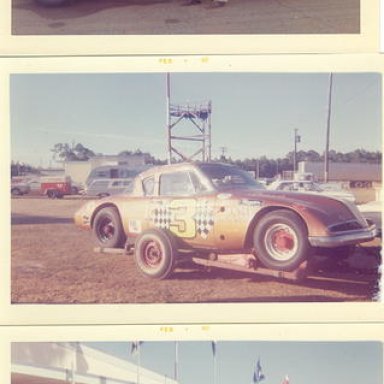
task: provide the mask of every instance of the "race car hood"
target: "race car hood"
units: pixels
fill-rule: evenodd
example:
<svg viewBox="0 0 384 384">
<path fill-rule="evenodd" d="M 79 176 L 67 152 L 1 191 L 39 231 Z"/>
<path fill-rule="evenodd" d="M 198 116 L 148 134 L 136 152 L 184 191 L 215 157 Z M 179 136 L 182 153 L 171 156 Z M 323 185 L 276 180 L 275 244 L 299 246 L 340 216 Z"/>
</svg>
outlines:
<svg viewBox="0 0 384 384">
<path fill-rule="evenodd" d="M 368 225 L 354 204 L 347 201 L 318 194 L 314 194 L 282 191 L 260 190 L 245 190 L 240 192 L 236 193 L 237 197 L 252 202 L 259 201 L 261 206 L 277 205 L 293 209 L 299 213 L 308 212 L 315 212 L 322 217 L 323 224 L 329 225 L 356 220 L 363 228 Z"/>
</svg>

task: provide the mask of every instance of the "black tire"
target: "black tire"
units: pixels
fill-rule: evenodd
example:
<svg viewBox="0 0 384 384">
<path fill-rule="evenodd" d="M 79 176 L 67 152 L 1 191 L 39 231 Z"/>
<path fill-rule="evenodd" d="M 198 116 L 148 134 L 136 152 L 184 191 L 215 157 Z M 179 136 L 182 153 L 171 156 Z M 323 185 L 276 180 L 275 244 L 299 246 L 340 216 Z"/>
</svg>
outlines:
<svg viewBox="0 0 384 384">
<path fill-rule="evenodd" d="M 14 188 L 11 190 L 11 194 L 14 196 L 21 196 L 22 194 L 21 190 L 18 188 Z"/>
<path fill-rule="evenodd" d="M 139 270 L 144 276 L 155 279 L 166 279 L 173 271 L 176 263 L 177 255 L 177 248 L 172 237 L 163 231 L 154 229 L 143 232 L 136 240 L 134 257 L 136 264 Z"/>
<path fill-rule="evenodd" d="M 312 249 L 308 241 L 308 235 L 306 226 L 300 217 L 293 212 L 285 210 L 277 210 L 265 215 L 256 225 L 253 238 L 256 255 L 262 264 L 267 268 L 284 271 L 290 271 L 294 270 L 304 261 L 308 258 L 311 253 Z"/>
<path fill-rule="evenodd" d="M 123 248 L 125 241 L 125 236 L 123 228 L 118 210 L 114 207 L 107 207 L 101 209 L 96 215 L 94 219 L 92 228 L 93 230 L 93 234 L 96 244 L 101 247 L 108 248 Z"/>
<path fill-rule="evenodd" d="M 48 190 L 47 193 L 48 198 L 53 199 L 55 199 L 59 197 L 59 193 L 55 190 Z"/>
<path fill-rule="evenodd" d="M 79 193 L 79 191 L 77 187 L 72 186 L 71 189 L 71 194 L 74 195 L 78 195 Z"/>
</svg>

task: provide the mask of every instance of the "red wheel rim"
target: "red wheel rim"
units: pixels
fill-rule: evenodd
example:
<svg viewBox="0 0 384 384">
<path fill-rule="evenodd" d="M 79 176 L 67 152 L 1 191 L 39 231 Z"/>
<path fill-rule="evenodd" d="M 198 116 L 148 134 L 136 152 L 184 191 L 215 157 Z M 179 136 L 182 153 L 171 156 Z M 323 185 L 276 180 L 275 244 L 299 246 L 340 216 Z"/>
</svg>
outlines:
<svg viewBox="0 0 384 384">
<path fill-rule="evenodd" d="M 157 241 L 152 240 L 144 244 L 143 251 L 143 261 L 147 266 L 152 267 L 157 267 L 161 262 L 163 258 L 163 254 L 162 249 L 160 245 Z"/>
<path fill-rule="evenodd" d="M 298 237 L 295 231 L 288 225 L 279 223 L 271 226 L 266 230 L 264 241 L 266 249 L 269 255 L 274 259 L 280 261 L 287 261 L 294 257 L 298 249 L 298 243 L 299 245 Z"/>
<path fill-rule="evenodd" d="M 294 238 L 291 233 L 288 232 L 284 230 L 279 230 L 274 233 L 272 238 L 273 244 L 276 250 L 280 252 L 288 252 L 292 250 L 294 248 L 295 242 Z"/>
</svg>

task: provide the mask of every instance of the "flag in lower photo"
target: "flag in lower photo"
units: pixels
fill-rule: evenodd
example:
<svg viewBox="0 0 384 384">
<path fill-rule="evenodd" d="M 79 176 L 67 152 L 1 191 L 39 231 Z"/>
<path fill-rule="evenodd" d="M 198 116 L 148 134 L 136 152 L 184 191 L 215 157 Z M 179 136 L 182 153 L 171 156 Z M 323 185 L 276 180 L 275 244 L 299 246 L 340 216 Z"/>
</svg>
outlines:
<svg viewBox="0 0 384 384">
<path fill-rule="evenodd" d="M 260 364 L 260 359 L 258 359 L 255 369 L 253 377 L 253 381 L 255 384 L 258 383 L 264 379 L 265 379 L 265 375 L 262 373 L 261 362 Z"/>
<path fill-rule="evenodd" d="M 131 354 L 134 355 L 139 352 L 138 351 L 140 346 L 143 342 L 141 341 L 135 341 L 137 342 L 132 342 L 131 345 Z"/>
</svg>

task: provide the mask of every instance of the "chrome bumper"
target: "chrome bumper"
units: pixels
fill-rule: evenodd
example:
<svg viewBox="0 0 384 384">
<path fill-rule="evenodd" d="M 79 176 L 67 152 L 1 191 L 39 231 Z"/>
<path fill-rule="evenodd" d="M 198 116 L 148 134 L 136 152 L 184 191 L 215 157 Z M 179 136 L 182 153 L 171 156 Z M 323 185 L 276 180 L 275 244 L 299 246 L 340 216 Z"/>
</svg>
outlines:
<svg viewBox="0 0 384 384">
<path fill-rule="evenodd" d="M 310 237 L 308 239 L 310 244 L 314 247 L 336 247 L 340 246 L 356 244 L 373 240 L 377 235 L 377 230 L 375 225 L 373 225 L 363 230 L 358 230 L 345 232 L 341 232 L 330 236 Z"/>
</svg>

